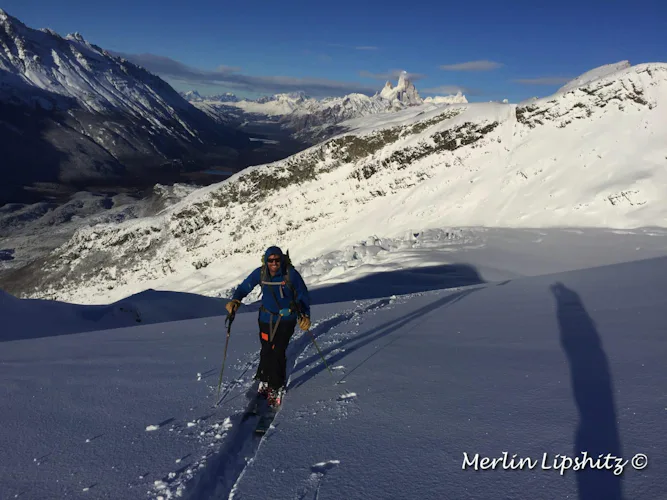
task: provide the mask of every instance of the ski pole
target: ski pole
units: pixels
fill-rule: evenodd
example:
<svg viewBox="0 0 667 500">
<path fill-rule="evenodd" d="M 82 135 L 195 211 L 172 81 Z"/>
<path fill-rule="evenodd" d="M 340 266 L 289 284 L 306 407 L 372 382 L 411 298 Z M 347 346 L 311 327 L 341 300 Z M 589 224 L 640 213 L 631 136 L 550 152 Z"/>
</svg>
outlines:
<svg viewBox="0 0 667 500">
<path fill-rule="evenodd" d="M 228 344 L 230 336 L 231 330 L 231 325 L 234 319 L 235 315 L 235 310 L 233 313 L 228 315 L 225 321 L 227 325 L 227 332 L 223 358 L 222 366 L 220 374 L 218 388 L 217 393 L 217 397 L 219 398 L 221 386 L 226 359 Z"/>
<path fill-rule="evenodd" d="M 326 362 L 326 361 L 318 345 L 315 340 L 314 336 L 310 330 L 308 330 L 309 335 L 310 333 L 311 339 L 324 363 L 326 367 L 332 376 L 334 376 L 333 373 Z"/>
<path fill-rule="evenodd" d="M 310 335 L 313 343 L 326 367 L 330 373 L 333 378 L 334 375 L 332 371 L 329 367 L 316 341 L 314 336 L 310 330 L 307 331 Z M 297 318 L 299 319 L 304 315 L 301 308 L 297 305 L 295 308 L 297 311 Z"/>
</svg>

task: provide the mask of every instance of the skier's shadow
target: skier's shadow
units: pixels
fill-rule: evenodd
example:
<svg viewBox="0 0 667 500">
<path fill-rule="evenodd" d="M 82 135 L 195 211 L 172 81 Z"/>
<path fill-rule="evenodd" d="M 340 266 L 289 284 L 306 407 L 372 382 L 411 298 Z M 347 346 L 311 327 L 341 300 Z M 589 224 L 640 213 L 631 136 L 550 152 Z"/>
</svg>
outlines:
<svg viewBox="0 0 667 500">
<path fill-rule="evenodd" d="M 608 361 L 593 321 L 586 311 L 578 294 L 560 283 L 550 286 L 557 303 L 557 312 L 561 344 L 567 356 L 570 367 L 572 388 L 580 417 L 579 424 L 575 434 L 574 457 L 581 457 L 584 452 L 595 461 L 601 455 L 611 454 L 615 457 L 622 457 L 619 433 L 617 426 L 612 384 Z M 613 470 L 597 470 L 590 467 L 575 471 L 580 500 L 622 500 L 622 490 L 621 475 L 613 475 Z"/>
</svg>

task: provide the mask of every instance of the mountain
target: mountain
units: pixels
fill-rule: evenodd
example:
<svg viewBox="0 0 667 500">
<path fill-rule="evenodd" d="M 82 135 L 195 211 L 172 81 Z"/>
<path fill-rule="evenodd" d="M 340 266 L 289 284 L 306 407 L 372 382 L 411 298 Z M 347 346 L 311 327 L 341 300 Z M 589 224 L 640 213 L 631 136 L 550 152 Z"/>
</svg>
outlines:
<svg viewBox="0 0 667 500">
<path fill-rule="evenodd" d="M 227 93 L 202 97 L 197 90 L 191 90 L 186 92 L 180 92 L 179 94 L 185 99 L 189 102 L 201 102 L 205 101 L 224 102 L 236 102 L 239 100 L 237 96 L 232 93 Z"/>
<path fill-rule="evenodd" d="M 523 103 L 423 104 L 392 113 L 378 114 L 346 122 L 349 131 L 278 162 L 246 169 L 223 182 L 193 192 L 155 216 L 79 229 L 69 241 L 40 261 L 15 272 L 1 283 L 7 291 L 28 296 L 103 303 L 154 286 L 190 292 L 191 283 L 206 282 L 197 292 L 223 296 L 255 262 L 270 241 L 288 249 L 300 265 L 311 262 L 308 280 L 332 279 L 345 269 L 327 269 L 323 255 L 346 246 L 351 262 L 366 243 L 435 229 L 451 235 L 450 227 L 608 227 L 623 229 L 665 225 L 667 211 L 662 186 L 667 185 L 666 117 L 662 110 L 667 104 L 667 63 L 635 65 L 545 98 Z"/>
<path fill-rule="evenodd" d="M 330 97 L 318 100 L 308 96 L 303 92 L 286 93 L 263 97 L 255 100 L 217 100 L 213 97 L 201 99 L 194 95 L 189 100 L 202 110 L 221 123 L 242 125 L 251 122 L 275 123 L 283 129 L 290 131 L 293 138 L 312 144 L 328 138 L 345 130 L 340 124 L 348 120 L 383 113 L 394 112 L 425 103 L 459 104 L 468 102 L 462 93 L 452 96 L 441 96 L 422 99 L 413 83 L 409 79 L 408 75 L 405 71 L 400 74 L 396 88 L 388 81 L 383 89 L 372 96 L 356 93 L 340 97 Z"/>
<path fill-rule="evenodd" d="M 396 101 L 404 105 L 417 105 L 423 102 L 414 85 L 407 79 L 407 73 L 404 71 L 400 74 L 397 86 L 393 88 L 391 82 L 387 81 L 384 87 L 380 93 L 381 97 L 391 102 L 395 102 Z"/>
<path fill-rule="evenodd" d="M 186 101 L 164 81 L 147 71 L 88 42 L 78 33 L 62 37 L 50 29 L 33 30 L 0 9 L 0 147 L 4 153 L 0 171 L 3 181 L 0 191 L 0 202 L 20 201 L 29 196 L 24 187 L 35 190 L 45 183 L 73 187 L 114 185 L 127 183 L 151 185 L 184 169 L 202 169 L 209 165 L 236 166 L 239 151 L 250 147 L 249 138 L 241 132 L 221 126 Z"/>
</svg>

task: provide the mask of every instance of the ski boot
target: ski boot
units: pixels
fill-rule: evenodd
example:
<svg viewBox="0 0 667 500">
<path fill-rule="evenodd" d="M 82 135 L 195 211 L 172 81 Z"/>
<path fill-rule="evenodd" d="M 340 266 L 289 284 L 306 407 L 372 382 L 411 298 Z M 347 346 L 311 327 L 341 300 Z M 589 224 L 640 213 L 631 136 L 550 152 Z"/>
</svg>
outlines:
<svg viewBox="0 0 667 500">
<path fill-rule="evenodd" d="M 268 405 L 272 408 L 276 409 L 281 406 L 285 391 L 284 387 L 277 389 L 269 389 L 269 394 L 267 398 Z"/>
<path fill-rule="evenodd" d="M 268 383 L 269 382 L 260 381 L 258 388 L 258 396 L 263 398 L 268 399 L 270 394 L 270 389 Z"/>
</svg>

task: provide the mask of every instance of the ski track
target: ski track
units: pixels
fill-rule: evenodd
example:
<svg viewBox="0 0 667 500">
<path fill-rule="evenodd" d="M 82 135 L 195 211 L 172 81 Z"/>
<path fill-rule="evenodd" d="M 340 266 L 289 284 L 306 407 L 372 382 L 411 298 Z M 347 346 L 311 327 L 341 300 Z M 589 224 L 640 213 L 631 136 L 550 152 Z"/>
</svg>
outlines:
<svg viewBox="0 0 667 500">
<path fill-rule="evenodd" d="M 243 412 L 239 412 L 228 417 L 231 424 L 231 431 L 226 435 L 221 447 L 209 460 L 204 469 L 185 492 L 180 491 L 187 500 L 192 500 L 204 498 L 214 500 L 231 499 L 235 496 L 246 469 L 255 459 L 264 440 L 270 439 L 273 433 L 274 423 L 262 438 L 255 436 L 254 430 L 259 417 L 253 416 L 244 419 L 244 415 L 251 410 L 254 403 L 251 399 Z M 337 326 L 347 322 L 358 322 L 359 316 L 385 307 L 395 302 L 395 297 L 390 298 L 361 301 L 353 310 L 336 314 L 329 318 L 314 324 L 310 331 L 315 339 Z M 290 369 L 287 386 L 290 387 L 291 373 L 312 343 L 311 334 L 302 332 L 295 336 L 288 348 L 288 365 Z M 299 499 L 317 498 L 320 483 L 326 472 L 335 461 L 313 465 L 311 476 Z M 243 375 L 258 360 L 256 355 L 253 359 L 247 363 L 246 370 L 230 384 L 217 404 L 223 403 L 232 390 L 239 387 L 252 397 L 253 380 L 242 382 Z M 280 409 L 276 414 L 274 422 L 279 419 Z M 286 402 L 290 398 L 286 394 Z"/>
</svg>

